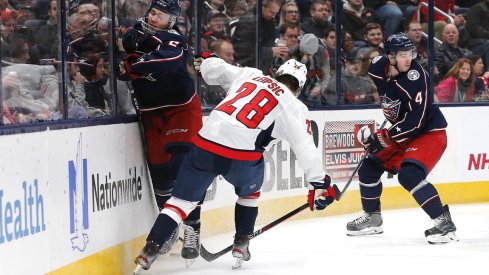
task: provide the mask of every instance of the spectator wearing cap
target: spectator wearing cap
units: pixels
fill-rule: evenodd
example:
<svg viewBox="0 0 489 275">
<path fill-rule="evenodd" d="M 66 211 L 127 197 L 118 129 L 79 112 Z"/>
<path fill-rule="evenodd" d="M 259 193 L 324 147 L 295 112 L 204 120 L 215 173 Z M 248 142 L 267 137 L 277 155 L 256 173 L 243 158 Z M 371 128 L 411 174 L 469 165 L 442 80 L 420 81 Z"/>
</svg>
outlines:
<svg viewBox="0 0 489 275">
<path fill-rule="evenodd" d="M 322 39 L 324 34 L 324 30 L 333 25 L 328 19 L 331 13 L 331 9 L 325 1 L 321 0 L 315 0 L 311 5 L 309 10 L 310 16 L 305 19 L 301 26 L 302 33 L 310 33 L 314 34 L 317 38 Z"/>
<path fill-rule="evenodd" d="M 369 104 L 378 102 L 375 95 L 377 90 L 374 84 L 367 75 L 362 75 L 363 59 L 366 57 L 362 55 L 360 50 L 356 49 L 348 54 L 345 64 L 345 67 L 342 72 L 341 86 L 342 92 L 339 103 L 337 102 L 336 87 L 336 78 L 333 78 L 328 85 L 326 91 L 323 92 L 321 98 L 321 103 L 325 105 L 348 104 L 354 105 L 361 104 Z"/>
<path fill-rule="evenodd" d="M 307 77 L 306 82 L 298 98 L 308 106 L 319 105 L 321 93 L 325 90 L 331 77 L 330 70 L 330 62 L 328 53 L 325 47 L 319 43 L 319 39 L 313 34 L 309 33 L 302 36 L 299 44 L 291 48 L 290 51 L 291 57 L 306 65 L 307 71 Z"/>
<path fill-rule="evenodd" d="M 225 14 L 218 12 L 214 13 L 208 13 L 207 18 L 206 31 L 202 34 L 201 41 L 201 50 L 206 51 L 212 42 L 219 39 L 230 40 L 226 32 L 225 18 L 227 18 Z"/>
<path fill-rule="evenodd" d="M 275 46 L 275 32 L 276 24 L 275 17 L 280 10 L 283 0 L 267 0 L 269 1 L 262 1 L 261 12 L 262 17 L 258 20 L 261 20 L 262 24 L 260 41 L 259 42 L 261 54 L 261 63 L 257 65 L 256 38 L 256 25 L 258 21 L 256 11 L 256 9 L 252 9 L 241 17 L 237 23 L 233 34 L 232 35 L 232 42 L 236 52 L 235 57 L 237 62 L 243 66 L 257 67 L 265 71 L 270 68 L 273 58 L 286 55 L 288 54 L 288 48 L 284 46 Z"/>
</svg>

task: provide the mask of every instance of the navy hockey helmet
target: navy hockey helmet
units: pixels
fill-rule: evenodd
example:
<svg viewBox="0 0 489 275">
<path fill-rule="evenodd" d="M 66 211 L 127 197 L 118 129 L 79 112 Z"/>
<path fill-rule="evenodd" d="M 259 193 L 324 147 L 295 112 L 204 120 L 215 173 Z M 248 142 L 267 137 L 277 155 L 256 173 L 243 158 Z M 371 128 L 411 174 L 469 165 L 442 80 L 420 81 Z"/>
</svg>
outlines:
<svg viewBox="0 0 489 275">
<path fill-rule="evenodd" d="M 415 51 L 416 47 L 412 41 L 406 34 L 402 33 L 396 33 L 398 34 L 389 35 L 391 36 L 387 37 L 384 43 L 384 48 L 386 52 L 386 53 L 390 53 L 395 55 L 398 51 L 406 51 L 411 50 Z"/>
<path fill-rule="evenodd" d="M 147 23 L 147 17 L 151 10 L 154 8 L 166 13 L 170 16 L 169 24 L 166 30 L 172 29 L 181 13 L 181 9 L 179 5 L 179 0 L 152 0 L 152 1 L 147 12 L 144 20 L 141 20 L 143 30 L 147 33 L 153 35 L 157 32 L 165 30 L 161 29 L 158 29 L 151 26 Z"/>
</svg>

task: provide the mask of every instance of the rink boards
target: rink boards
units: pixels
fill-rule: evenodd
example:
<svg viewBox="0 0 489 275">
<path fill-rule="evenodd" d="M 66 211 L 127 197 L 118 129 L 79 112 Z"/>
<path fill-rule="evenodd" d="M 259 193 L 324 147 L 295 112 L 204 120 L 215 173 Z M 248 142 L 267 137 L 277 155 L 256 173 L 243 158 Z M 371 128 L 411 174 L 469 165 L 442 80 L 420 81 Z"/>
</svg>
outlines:
<svg viewBox="0 0 489 275">
<path fill-rule="evenodd" d="M 132 260 L 141 247 L 157 213 L 153 200 L 137 123 L 77 128 L 4 136 L 0 136 L 0 172 L 0 274 L 128 274 L 133 267 Z M 455 107 L 442 109 L 449 123 L 447 151 L 427 180 L 437 185 L 443 202 L 451 204 L 489 201 L 489 134 L 486 128 L 489 111 L 487 107 Z M 322 153 L 323 165 L 341 189 L 362 157 L 363 150 L 357 140 L 377 128 L 384 122 L 379 109 L 368 110 L 314 111 L 312 115 L 315 122 L 311 130 L 317 136 L 317 143 Z M 271 144 L 264 155 L 266 167 L 257 228 L 305 203 L 306 195 L 304 176 L 288 144 L 282 140 Z M 203 210 L 203 236 L 234 230 L 233 209 L 236 197 L 231 186 L 220 177 L 209 188 Z M 384 186 L 382 209 L 416 207 L 414 199 L 400 187 L 395 176 L 385 174 L 382 179 Z M 342 201 L 321 212 L 304 211 L 295 218 L 300 219 L 360 211 L 358 184 L 356 177 Z"/>
</svg>

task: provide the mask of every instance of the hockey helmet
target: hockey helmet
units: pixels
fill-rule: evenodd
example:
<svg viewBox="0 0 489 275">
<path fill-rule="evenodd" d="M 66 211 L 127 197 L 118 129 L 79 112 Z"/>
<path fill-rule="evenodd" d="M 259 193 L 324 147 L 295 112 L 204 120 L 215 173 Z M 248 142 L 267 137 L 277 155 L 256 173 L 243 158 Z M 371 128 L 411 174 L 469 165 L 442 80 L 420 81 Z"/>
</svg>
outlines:
<svg viewBox="0 0 489 275">
<path fill-rule="evenodd" d="M 299 92 L 303 87 L 306 81 L 307 70 L 305 65 L 294 59 L 290 59 L 280 66 L 277 71 L 275 75 L 275 79 L 276 78 L 282 75 L 290 75 L 297 79 L 299 88 L 295 91 L 292 91 L 296 97 L 297 95 L 298 97 Z"/>
<path fill-rule="evenodd" d="M 180 16 L 181 10 L 178 0 L 152 0 L 151 4 L 147 12 L 144 20 L 141 21 L 142 25 L 143 31 L 149 34 L 153 35 L 157 32 L 165 30 L 160 29 L 150 26 L 147 22 L 147 17 L 151 10 L 154 8 L 166 13 L 170 16 L 169 24 L 166 30 L 172 29 L 176 22 L 178 17 Z"/>
<path fill-rule="evenodd" d="M 384 43 L 384 48 L 387 54 L 391 53 L 395 55 L 398 51 L 406 51 L 411 50 L 415 51 L 417 49 L 412 41 L 406 34 L 402 33 L 396 33 L 398 34 L 389 35 L 391 36 L 387 37 Z"/>
</svg>

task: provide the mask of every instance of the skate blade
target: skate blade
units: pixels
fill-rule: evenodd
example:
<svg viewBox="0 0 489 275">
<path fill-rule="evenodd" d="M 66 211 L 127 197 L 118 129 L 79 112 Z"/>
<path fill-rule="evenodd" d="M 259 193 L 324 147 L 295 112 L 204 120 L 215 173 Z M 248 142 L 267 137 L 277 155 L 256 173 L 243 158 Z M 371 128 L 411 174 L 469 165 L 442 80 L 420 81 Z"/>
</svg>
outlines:
<svg viewBox="0 0 489 275">
<path fill-rule="evenodd" d="M 186 268 L 188 268 L 194 264 L 195 260 L 196 259 L 185 259 Z"/>
<path fill-rule="evenodd" d="M 458 237 L 456 236 L 454 232 L 450 232 L 444 235 L 439 234 L 431 235 L 426 237 L 428 242 L 429 243 L 435 245 L 440 244 L 444 244 L 452 242 L 456 242 L 459 241 Z"/>
<path fill-rule="evenodd" d="M 135 275 L 139 274 L 140 270 L 141 272 L 142 266 L 139 264 L 137 264 L 137 265 L 134 271 L 133 270 L 133 275 Z"/>
<path fill-rule="evenodd" d="M 356 231 L 347 231 L 346 235 L 349 236 L 358 236 L 369 235 L 382 234 L 383 232 L 383 228 L 379 226 L 380 227 L 372 227 L 366 228 L 362 230 Z"/>
<path fill-rule="evenodd" d="M 239 258 L 235 257 L 233 258 L 233 262 L 232 269 L 234 270 L 240 268 L 241 268 L 243 261 L 244 261 L 243 258 Z"/>
</svg>

